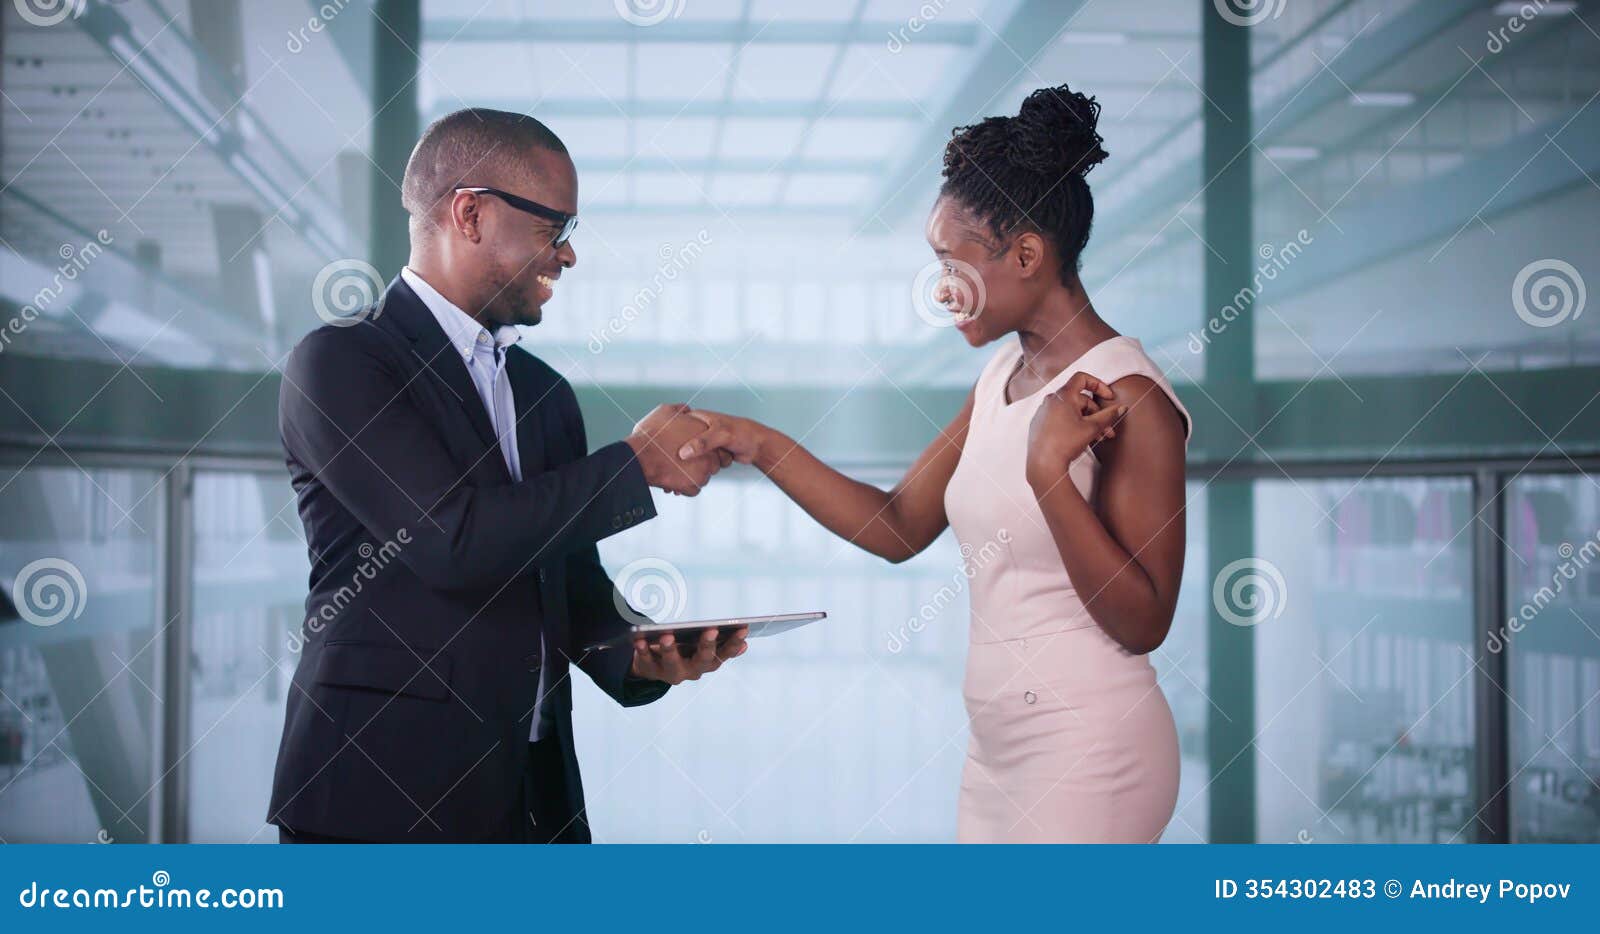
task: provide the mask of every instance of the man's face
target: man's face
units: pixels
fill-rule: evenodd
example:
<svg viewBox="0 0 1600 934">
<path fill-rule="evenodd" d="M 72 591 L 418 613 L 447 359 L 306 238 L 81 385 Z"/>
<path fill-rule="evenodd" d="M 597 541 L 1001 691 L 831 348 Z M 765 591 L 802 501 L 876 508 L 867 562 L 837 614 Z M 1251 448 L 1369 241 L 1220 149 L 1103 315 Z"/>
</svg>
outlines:
<svg viewBox="0 0 1600 934">
<path fill-rule="evenodd" d="M 481 242 L 484 293 L 479 305 L 486 319 L 498 325 L 535 325 L 540 322 L 544 304 L 552 298 L 561 271 L 574 265 L 577 257 L 570 241 L 556 248 L 551 242 L 561 229 L 558 223 L 521 211 L 493 195 L 478 195 Z M 567 155 L 539 149 L 525 162 L 529 170 L 514 174 L 502 184 L 482 183 L 568 214 L 576 214 L 577 182 L 575 167 Z"/>
</svg>

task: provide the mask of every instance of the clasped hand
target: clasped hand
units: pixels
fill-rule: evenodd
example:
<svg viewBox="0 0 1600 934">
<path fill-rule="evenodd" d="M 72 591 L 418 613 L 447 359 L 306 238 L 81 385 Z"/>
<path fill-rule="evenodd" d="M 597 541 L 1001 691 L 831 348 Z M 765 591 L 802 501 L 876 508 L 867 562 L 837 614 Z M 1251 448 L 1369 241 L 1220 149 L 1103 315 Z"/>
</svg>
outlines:
<svg viewBox="0 0 1600 934">
<path fill-rule="evenodd" d="M 674 494 L 696 496 L 713 475 L 733 460 L 731 453 L 714 449 L 690 458 L 680 458 L 679 453 L 684 445 L 708 431 L 709 424 L 697 416 L 685 403 L 661 404 L 635 425 L 633 432 L 626 440 L 635 452 L 648 484 Z"/>
</svg>

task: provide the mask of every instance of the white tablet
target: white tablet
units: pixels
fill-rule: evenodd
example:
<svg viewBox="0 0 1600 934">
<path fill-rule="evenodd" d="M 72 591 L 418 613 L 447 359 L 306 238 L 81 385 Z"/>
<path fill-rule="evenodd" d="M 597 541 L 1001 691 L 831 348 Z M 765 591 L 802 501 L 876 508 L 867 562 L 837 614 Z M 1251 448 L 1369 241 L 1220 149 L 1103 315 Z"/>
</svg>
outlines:
<svg viewBox="0 0 1600 934">
<path fill-rule="evenodd" d="M 631 648 L 633 641 L 641 636 L 654 643 L 664 634 L 671 633 L 681 647 L 693 647 L 689 644 L 698 640 L 705 629 L 714 628 L 719 630 L 718 643 L 728 640 L 739 629 L 748 628 L 747 638 L 770 636 L 796 628 L 826 617 L 826 611 L 797 613 L 635 625 L 627 632 L 606 641 L 588 646 L 588 651 L 615 648 Z"/>
</svg>

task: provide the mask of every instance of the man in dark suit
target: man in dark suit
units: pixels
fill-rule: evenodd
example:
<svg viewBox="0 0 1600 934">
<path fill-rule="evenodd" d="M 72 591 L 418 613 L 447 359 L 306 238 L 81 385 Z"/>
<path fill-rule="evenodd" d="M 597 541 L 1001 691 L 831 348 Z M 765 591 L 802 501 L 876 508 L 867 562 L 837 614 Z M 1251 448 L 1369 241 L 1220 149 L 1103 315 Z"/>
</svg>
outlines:
<svg viewBox="0 0 1600 934">
<path fill-rule="evenodd" d="M 517 325 L 536 325 L 562 271 L 573 266 L 577 178 L 562 142 L 531 116 L 470 109 L 441 118 L 427 129 L 408 162 L 401 197 L 410 215 L 410 261 L 373 308 L 310 333 L 292 352 L 282 374 L 280 431 L 312 559 L 304 648 L 290 691 L 268 816 L 284 841 L 587 842 L 590 837 L 572 734 L 570 662 L 624 707 L 647 703 L 746 650 L 742 634 L 720 646 L 709 629 L 687 657 L 670 640 L 605 651 L 584 648 L 626 631 L 632 614 L 597 558 L 597 541 L 655 516 L 649 486 L 693 496 L 727 460 L 726 454 L 680 460 L 679 447 L 706 430 L 683 406 L 658 406 L 625 439 L 590 452 L 574 391 L 554 370 L 519 346 Z"/>
</svg>

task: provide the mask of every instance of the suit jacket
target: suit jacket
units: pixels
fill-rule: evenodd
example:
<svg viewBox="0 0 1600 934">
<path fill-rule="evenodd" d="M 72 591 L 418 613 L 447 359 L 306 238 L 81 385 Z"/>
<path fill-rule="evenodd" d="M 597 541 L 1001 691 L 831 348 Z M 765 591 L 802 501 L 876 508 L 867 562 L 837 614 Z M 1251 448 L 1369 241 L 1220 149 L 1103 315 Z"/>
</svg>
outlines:
<svg viewBox="0 0 1600 934">
<path fill-rule="evenodd" d="M 423 302 L 398 276 L 358 324 L 318 328 L 296 346 L 282 371 L 280 433 L 312 560 L 302 654 L 290 690 L 267 820 L 294 831 L 380 841 L 465 842 L 501 833 L 519 803 L 541 664 L 550 669 L 548 706 L 566 766 L 566 805 L 586 840 L 581 783 L 572 741 L 569 663 L 574 663 L 624 707 L 655 701 L 668 685 L 630 677 L 631 650 L 583 651 L 582 647 L 625 630 L 612 583 L 597 558 L 597 541 L 656 515 L 648 487 L 630 446 L 619 441 L 589 453 L 575 393 L 561 375 L 517 346 L 506 363 L 515 401 L 522 482 L 513 482 L 470 374 Z"/>
</svg>

